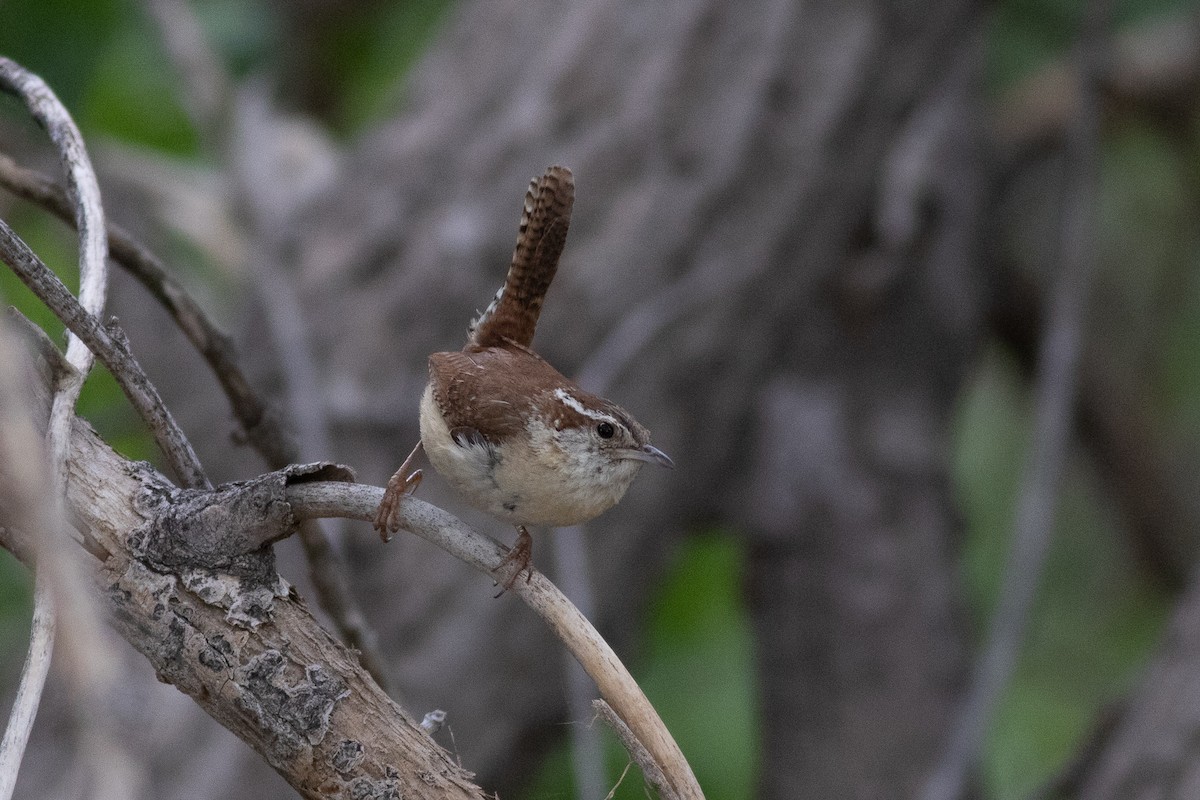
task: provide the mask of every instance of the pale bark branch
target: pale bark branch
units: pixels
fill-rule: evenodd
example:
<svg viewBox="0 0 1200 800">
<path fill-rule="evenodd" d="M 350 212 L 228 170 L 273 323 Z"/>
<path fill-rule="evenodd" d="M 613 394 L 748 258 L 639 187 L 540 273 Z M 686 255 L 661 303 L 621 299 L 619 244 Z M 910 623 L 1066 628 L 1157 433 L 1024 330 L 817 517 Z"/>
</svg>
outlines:
<svg viewBox="0 0 1200 800">
<path fill-rule="evenodd" d="M 430 737 L 382 692 L 349 651 L 321 628 L 274 570 L 273 552 L 261 544 L 290 534 L 295 522 L 282 493 L 285 482 L 313 477 L 346 479 L 349 473 L 332 467 L 298 467 L 248 482 L 204 490 L 177 489 L 147 464 L 128 462 L 112 451 L 84 421 L 73 420 L 68 501 L 77 521 L 106 556 L 90 561 L 98 594 L 118 631 L 149 659 L 157 674 L 193 698 L 203 709 L 253 747 L 304 797 L 401 795 L 416 798 L 483 798 L 483 793 Z"/>
<path fill-rule="evenodd" d="M 684 756 L 650 702 L 614 652 L 592 625 L 543 574 L 532 569 L 529 580 L 516 580 L 511 590 L 542 618 L 595 681 L 604 699 L 616 710 L 663 771 L 669 787 L 681 799 L 703 798 L 702 792 Z M 511 566 L 504 563 L 505 550 L 497 541 L 475 531 L 445 511 L 410 496 L 403 500 L 398 513 L 399 526 L 433 543 L 500 583 L 506 581 Z M 372 520 L 384 492 L 378 487 L 337 483 L 302 483 L 288 487 L 288 499 L 298 517 L 345 517 L 367 521 Z"/>
</svg>

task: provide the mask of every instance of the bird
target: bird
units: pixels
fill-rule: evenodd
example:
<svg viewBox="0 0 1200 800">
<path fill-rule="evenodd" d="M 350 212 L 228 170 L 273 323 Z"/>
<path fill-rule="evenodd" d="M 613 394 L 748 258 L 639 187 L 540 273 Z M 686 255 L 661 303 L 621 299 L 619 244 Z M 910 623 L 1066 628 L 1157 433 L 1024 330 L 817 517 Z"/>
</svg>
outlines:
<svg viewBox="0 0 1200 800">
<path fill-rule="evenodd" d="M 513 566 L 501 592 L 510 588 L 523 572 L 532 579 L 532 539 L 526 526 L 565 527 L 588 522 L 620 501 L 644 463 L 674 468 L 673 460 L 650 442 L 650 432 L 616 403 L 588 392 L 558 371 L 532 348 L 537 321 L 565 245 L 574 199 L 574 177 L 568 167 L 552 166 L 530 182 L 524 202 L 517 241 L 505 281 L 483 313 L 469 324 L 466 345 L 460 351 L 432 353 L 428 361 L 429 379 L 419 405 L 420 440 L 390 480 L 373 522 L 385 543 L 399 526 L 398 513 L 402 497 L 415 491 L 423 475 L 413 467 L 422 449 L 437 472 L 472 506 L 516 527 L 518 537 L 499 567 Z"/>
</svg>

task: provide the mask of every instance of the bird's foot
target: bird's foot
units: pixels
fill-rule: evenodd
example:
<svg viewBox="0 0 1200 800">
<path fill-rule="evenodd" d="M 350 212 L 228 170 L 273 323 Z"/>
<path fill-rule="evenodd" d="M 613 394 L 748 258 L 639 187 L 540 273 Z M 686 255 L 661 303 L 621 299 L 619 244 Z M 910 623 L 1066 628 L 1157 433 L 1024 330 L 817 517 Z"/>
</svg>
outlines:
<svg viewBox="0 0 1200 800">
<path fill-rule="evenodd" d="M 385 543 L 391 540 L 391 534 L 399 529 L 398 513 L 401 501 L 406 496 L 413 494 L 421 483 L 423 473 L 421 469 L 411 470 L 421 447 L 420 440 L 400 467 L 389 479 L 385 492 L 373 521 L 373 526 Z"/>
<path fill-rule="evenodd" d="M 498 567 L 496 571 L 503 571 L 505 567 L 511 564 L 515 565 L 515 569 L 502 585 L 501 590 L 495 597 L 500 597 L 505 591 L 510 590 L 522 573 L 526 573 L 526 582 L 532 581 L 533 567 L 531 562 L 532 548 L 532 538 L 524 526 L 518 526 L 518 537 L 514 545 L 510 548 Z"/>
</svg>

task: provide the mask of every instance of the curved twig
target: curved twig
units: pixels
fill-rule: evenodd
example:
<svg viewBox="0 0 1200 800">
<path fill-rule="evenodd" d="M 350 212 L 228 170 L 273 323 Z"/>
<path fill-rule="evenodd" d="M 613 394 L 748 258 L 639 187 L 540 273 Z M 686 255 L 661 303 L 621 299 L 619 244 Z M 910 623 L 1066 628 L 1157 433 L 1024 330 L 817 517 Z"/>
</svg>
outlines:
<svg viewBox="0 0 1200 800">
<path fill-rule="evenodd" d="M 663 772 L 672 791 L 685 800 L 698 800 L 704 796 L 683 754 L 644 693 L 604 639 L 557 587 L 538 571 L 532 570 L 528 581 L 516 580 L 511 590 L 548 624 L 597 684 L 602 695 L 642 743 Z M 511 566 L 504 563 L 505 552 L 499 543 L 475 531 L 445 511 L 412 497 L 406 497 L 399 509 L 399 526 L 442 548 L 498 582 L 506 581 Z M 298 518 L 344 517 L 366 521 L 372 520 L 384 493 L 380 487 L 340 483 L 318 482 L 297 484 L 288 488 L 288 498 Z"/>
<path fill-rule="evenodd" d="M 117 225 L 108 224 L 109 246 L 113 259 L 141 283 L 167 311 L 210 368 L 226 396 L 245 440 L 260 454 L 271 469 L 280 469 L 301 459 L 295 440 L 287 434 L 272 406 L 256 392 L 240 364 L 236 346 L 171 275 L 155 255 Z M 339 557 L 319 530 L 301 530 L 301 536 L 321 607 L 328 613 L 344 639 L 359 652 L 365 666 L 382 688 L 388 689 L 385 661 L 378 648 L 376 636 L 354 601 Z M 50 211 L 70 225 L 74 221 L 65 192 L 49 178 L 20 166 L 0 153 L 0 184 L 11 192 Z"/>
<path fill-rule="evenodd" d="M 50 506 L 30 519 L 39 523 L 35 546 L 39 554 L 35 596 L 35 615 L 21 687 L 24 695 L 15 706 L 0 751 L 0 758 L 9 768 L 0 781 L 13 782 L 21 761 L 44 686 L 55 637 L 54 594 L 74 592 L 72 569 L 58 558 L 61 508 L 66 489 L 71 428 L 75 406 L 95 359 L 91 350 L 75 333 L 69 333 L 65 359 L 73 369 L 63 373 L 52 397 L 47 437 L 50 460 Z M 79 303 L 85 314 L 101 315 L 105 304 L 107 285 L 107 243 L 99 187 L 80 132 L 68 112 L 44 81 L 12 60 L 0 56 L 0 89 L 19 98 L 33 117 L 47 133 L 58 153 L 68 184 L 75 224 L 79 232 Z M 13 788 L 10 784 L 0 796 L 9 797 Z M 36 459 L 36 451 L 23 454 L 26 459 Z M 77 628 L 86 632 L 87 624 Z"/>
</svg>

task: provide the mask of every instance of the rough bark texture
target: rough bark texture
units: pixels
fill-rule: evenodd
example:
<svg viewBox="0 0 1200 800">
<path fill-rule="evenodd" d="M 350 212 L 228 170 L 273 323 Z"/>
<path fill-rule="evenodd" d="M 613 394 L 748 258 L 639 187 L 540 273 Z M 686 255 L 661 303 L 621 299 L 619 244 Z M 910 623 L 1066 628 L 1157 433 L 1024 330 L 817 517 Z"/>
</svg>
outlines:
<svg viewBox="0 0 1200 800">
<path fill-rule="evenodd" d="M 267 547 L 247 552 L 244 542 L 279 538 L 296 524 L 284 493 L 291 480 L 349 478 L 344 469 L 303 467 L 208 491 L 178 490 L 145 462 L 128 462 L 110 449 L 87 423 L 76 419 L 72 429 L 67 500 L 90 555 L 82 556 L 94 570 L 96 587 L 117 630 L 151 663 L 158 678 L 184 692 L 223 726 L 244 740 L 304 798 L 483 798 L 465 771 L 376 686 L 352 653 L 320 627 L 275 570 L 274 552 Z"/>
</svg>

